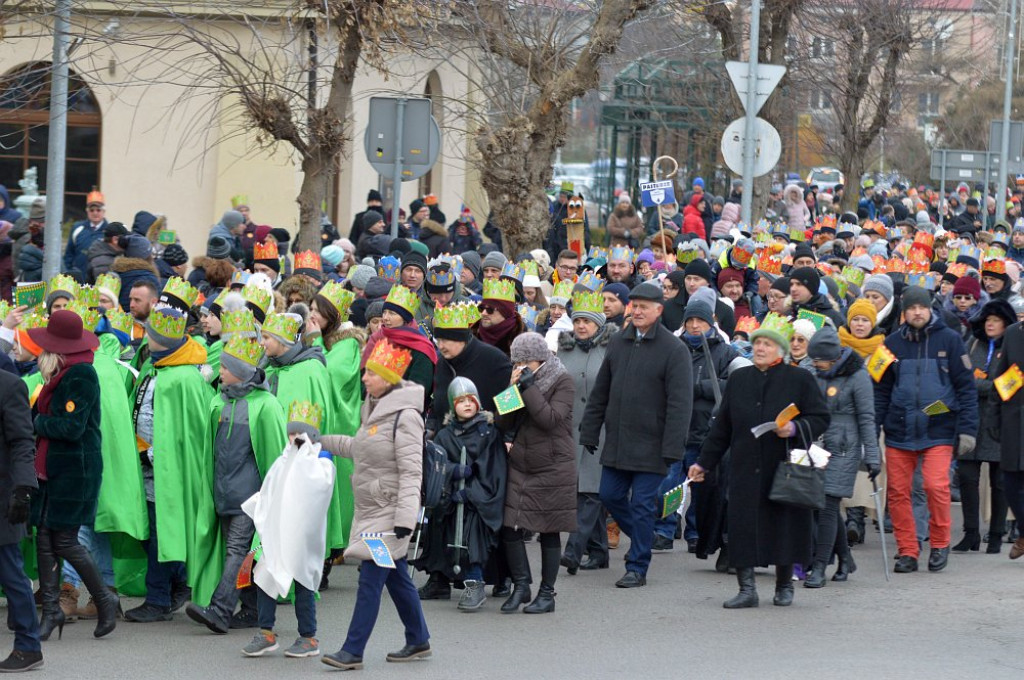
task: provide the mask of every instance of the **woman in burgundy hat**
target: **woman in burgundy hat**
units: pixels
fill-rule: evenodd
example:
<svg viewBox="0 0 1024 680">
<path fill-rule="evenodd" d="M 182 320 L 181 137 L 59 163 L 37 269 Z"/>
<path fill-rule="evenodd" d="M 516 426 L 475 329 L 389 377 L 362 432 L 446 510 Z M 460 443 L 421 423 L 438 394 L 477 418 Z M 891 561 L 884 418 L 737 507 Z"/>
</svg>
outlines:
<svg viewBox="0 0 1024 680">
<path fill-rule="evenodd" d="M 62 634 L 65 616 L 59 605 L 59 557 L 70 563 L 82 578 L 97 606 L 99 619 L 93 636 L 104 637 L 116 627 L 117 599 L 107 589 L 89 553 L 78 541 L 79 527 L 94 522 L 102 473 L 99 382 L 92 363 L 99 340 L 94 334 L 83 329 L 82 319 L 73 311 L 61 310 L 52 314 L 47 327 L 28 330 L 29 336 L 43 350 L 37 364 L 45 382 L 36 403 L 35 427 L 37 438 L 35 466 L 40 488 L 33 501 L 33 520 L 37 528 L 37 553 L 39 577 L 43 606 L 39 637 L 46 641 L 55 627 Z"/>
</svg>

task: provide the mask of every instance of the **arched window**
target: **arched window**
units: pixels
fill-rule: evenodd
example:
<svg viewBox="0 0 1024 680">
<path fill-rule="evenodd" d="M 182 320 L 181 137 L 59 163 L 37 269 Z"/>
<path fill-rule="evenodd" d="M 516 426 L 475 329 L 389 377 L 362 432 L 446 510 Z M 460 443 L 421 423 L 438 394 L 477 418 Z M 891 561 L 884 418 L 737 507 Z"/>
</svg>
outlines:
<svg viewBox="0 0 1024 680">
<path fill-rule="evenodd" d="M 432 101 L 431 112 L 438 124 L 443 126 L 443 110 L 441 81 L 437 71 L 431 71 L 426 80 L 424 91 L 424 96 Z M 440 168 L 442 164 L 442 158 L 440 154 L 437 161 L 431 170 L 420 179 L 420 197 L 431 193 L 440 194 L 442 190 Z M 433 174 L 435 169 L 439 170 L 437 175 Z"/>
<path fill-rule="evenodd" d="M 47 62 L 34 62 L 17 67 L 0 78 L 0 180 L 10 191 L 12 199 L 21 193 L 17 182 L 29 167 L 37 167 L 40 193 L 45 194 L 48 159 L 48 124 L 51 84 L 51 64 Z M 84 219 L 86 194 L 100 181 L 101 113 L 95 96 L 81 77 L 72 72 L 69 81 L 67 156 L 65 171 L 65 219 Z"/>
</svg>

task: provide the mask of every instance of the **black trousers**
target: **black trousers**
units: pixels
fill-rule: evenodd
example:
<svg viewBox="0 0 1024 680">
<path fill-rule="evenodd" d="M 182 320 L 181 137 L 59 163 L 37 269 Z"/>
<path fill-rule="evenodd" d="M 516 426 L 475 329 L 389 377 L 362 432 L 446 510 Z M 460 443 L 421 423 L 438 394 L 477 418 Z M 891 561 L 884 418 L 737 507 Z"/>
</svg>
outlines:
<svg viewBox="0 0 1024 680">
<path fill-rule="evenodd" d="M 961 500 L 965 531 L 980 531 L 980 496 L 979 489 L 982 461 L 968 461 L 957 461 L 957 474 L 959 479 L 961 494 Z M 988 470 L 991 489 L 990 507 L 991 513 L 989 533 L 1004 535 L 1007 513 L 1007 503 L 1004 491 L 1002 471 L 999 462 L 990 462 Z"/>
<path fill-rule="evenodd" d="M 839 509 L 842 498 L 826 495 L 826 503 L 824 508 L 817 513 L 817 531 L 814 561 L 828 564 L 833 554 L 844 555 L 849 549 L 845 526 L 839 522 Z"/>
</svg>

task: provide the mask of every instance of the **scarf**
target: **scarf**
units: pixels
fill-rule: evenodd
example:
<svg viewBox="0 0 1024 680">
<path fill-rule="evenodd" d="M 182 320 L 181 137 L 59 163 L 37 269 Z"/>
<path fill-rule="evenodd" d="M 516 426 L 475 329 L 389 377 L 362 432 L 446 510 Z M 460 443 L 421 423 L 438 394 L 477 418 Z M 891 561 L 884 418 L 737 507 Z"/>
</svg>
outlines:
<svg viewBox="0 0 1024 680">
<path fill-rule="evenodd" d="M 489 345 L 495 346 L 507 336 L 516 327 L 518 320 L 518 313 L 505 319 L 501 322 L 491 326 L 483 326 L 481 323 L 478 328 L 479 338 Z"/>
<path fill-rule="evenodd" d="M 44 383 L 36 403 L 38 414 L 47 416 L 51 415 L 51 404 L 55 390 L 69 369 L 77 364 L 93 364 L 94 350 L 87 350 L 82 352 L 64 355 L 64 366 L 52 377 Z M 41 436 L 38 439 L 35 461 L 35 470 L 38 480 L 47 480 L 46 469 L 46 461 L 49 445 L 49 439 Z"/>
<path fill-rule="evenodd" d="M 207 359 L 207 350 L 189 336 L 182 345 L 170 351 L 166 355 L 163 351 L 150 353 L 154 367 L 159 368 L 184 365 L 194 365 L 199 366 L 205 363 Z"/>
<path fill-rule="evenodd" d="M 845 365 L 854 351 L 851 347 L 842 347 L 841 350 L 840 356 L 828 370 L 824 371 L 816 370 L 817 375 L 821 378 L 828 380 L 834 378 Z"/>
<path fill-rule="evenodd" d="M 431 363 L 437 365 L 437 351 L 433 343 L 421 332 L 417 326 L 404 326 L 397 328 L 390 328 L 382 327 L 383 337 L 393 344 L 412 350 L 418 351 L 427 356 Z"/>
<path fill-rule="evenodd" d="M 841 345 L 852 349 L 858 353 L 862 358 L 866 358 L 872 355 L 885 340 L 885 336 L 879 333 L 868 337 L 869 338 L 860 339 L 853 336 L 846 326 L 841 326 L 838 333 Z"/>
<path fill-rule="evenodd" d="M 553 355 L 540 366 L 535 374 L 535 385 L 542 393 L 546 393 L 554 384 L 559 377 L 567 372 L 564 366 L 557 355 Z"/>
</svg>

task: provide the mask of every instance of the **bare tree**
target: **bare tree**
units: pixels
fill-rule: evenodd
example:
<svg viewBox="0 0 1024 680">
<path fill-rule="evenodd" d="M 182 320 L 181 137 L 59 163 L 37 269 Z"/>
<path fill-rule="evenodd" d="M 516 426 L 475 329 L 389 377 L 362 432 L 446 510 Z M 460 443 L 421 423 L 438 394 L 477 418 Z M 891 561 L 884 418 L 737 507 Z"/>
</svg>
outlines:
<svg viewBox="0 0 1024 680">
<path fill-rule="evenodd" d="M 975 88 L 961 90 L 956 98 L 935 121 L 940 146 L 951 149 L 982 150 L 989 148 L 989 121 L 1002 118 L 1004 83 L 994 78 L 980 84 Z M 1011 119 L 1018 119 L 1024 110 L 1024 84 L 1015 84 L 1012 91 L 1011 110 Z"/>
</svg>

